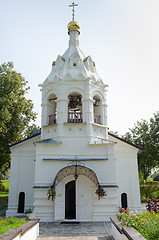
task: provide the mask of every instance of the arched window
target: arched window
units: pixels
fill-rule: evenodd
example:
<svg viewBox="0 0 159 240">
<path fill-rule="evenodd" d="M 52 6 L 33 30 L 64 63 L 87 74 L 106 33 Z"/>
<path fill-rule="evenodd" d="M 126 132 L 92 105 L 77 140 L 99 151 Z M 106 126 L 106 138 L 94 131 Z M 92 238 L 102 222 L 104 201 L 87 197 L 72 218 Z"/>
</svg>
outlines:
<svg viewBox="0 0 159 240">
<path fill-rule="evenodd" d="M 94 123 L 98 124 L 102 124 L 102 107 L 101 100 L 98 96 L 94 96 L 93 99 L 93 109 L 94 119 Z"/>
<path fill-rule="evenodd" d="M 57 121 L 57 108 L 56 99 L 57 99 L 55 94 L 51 94 L 48 99 L 47 113 L 48 119 L 48 125 L 52 125 L 56 123 Z"/>
<path fill-rule="evenodd" d="M 81 98 L 82 98 L 80 94 L 78 93 L 71 93 L 68 97 L 69 101 L 68 106 L 68 122 L 74 123 L 72 122 L 83 122 L 82 113 L 82 105 Z"/>
<path fill-rule="evenodd" d="M 126 209 L 128 207 L 127 200 L 127 194 L 126 193 L 122 193 L 121 196 L 121 204 L 122 208 Z"/>
<path fill-rule="evenodd" d="M 20 192 L 19 195 L 18 208 L 18 213 L 24 213 L 25 201 L 25 193 L 24 192 Z"/>
</svg>

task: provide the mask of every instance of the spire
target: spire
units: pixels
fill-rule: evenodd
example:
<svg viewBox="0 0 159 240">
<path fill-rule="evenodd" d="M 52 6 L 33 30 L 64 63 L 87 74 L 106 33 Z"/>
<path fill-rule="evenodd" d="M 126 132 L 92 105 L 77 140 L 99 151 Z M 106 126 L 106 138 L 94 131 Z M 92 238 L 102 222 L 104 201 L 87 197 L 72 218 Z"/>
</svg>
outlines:
<svg viewBox="0 0 159 240">
<path fill-rule="evenodd" d="M 72 31 L 77 31 L 80 35 L 80 30 L 79 32 L 80 28 L 79 24 L 75 21 L 75 9 L 74 8 L 79 5 L 77 4 L 74 3 L 74 2 L 70 5 L 68 6 L 71 7 L 72 7 L 72 13 L 73 11 L 72 16 L 72 20 L 68 25 L 68 34 L 70 35 L 71 30 Z"/>
</svg>

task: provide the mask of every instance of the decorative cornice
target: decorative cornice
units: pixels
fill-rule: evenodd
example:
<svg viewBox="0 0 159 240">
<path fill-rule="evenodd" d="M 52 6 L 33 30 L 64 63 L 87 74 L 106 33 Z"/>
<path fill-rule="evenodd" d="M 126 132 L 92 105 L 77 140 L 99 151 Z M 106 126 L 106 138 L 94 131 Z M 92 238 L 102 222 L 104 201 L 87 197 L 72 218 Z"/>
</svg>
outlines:
<svg viewBox="0 0 159 240">
<path fill-rule="evenodd" d="M 33 189 L 47 189 L 51 188 L 51 186 L 34 186 Z"/>
<path fill-rule="evenodd" d="M 75 160 L 80 161 L 105 161 L 109 159 L 107 158 L 77 158 L 79 159 L 71 158 L 44 158 L 41 160 L 48 161 L 77 161 Z"/>
<path fill-rule="evenodd" d="M 120 188 L 116 185 L 99 185 L 103 188 Z"/>
</svg>

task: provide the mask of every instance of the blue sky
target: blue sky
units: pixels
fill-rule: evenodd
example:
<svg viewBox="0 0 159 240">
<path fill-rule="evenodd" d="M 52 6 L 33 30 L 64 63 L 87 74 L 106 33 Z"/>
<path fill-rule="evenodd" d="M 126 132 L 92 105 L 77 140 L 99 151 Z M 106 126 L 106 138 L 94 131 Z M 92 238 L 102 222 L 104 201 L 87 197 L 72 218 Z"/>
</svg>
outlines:
<svg viewBox="0 0 159 240">
<path fill-rule="evenodd" d="M 150 119 L 155 111 L 159 111 L 159 9 L 159 1 L 157 0 L 89 0 L 78 0 L 76 9 L 75 18 L 79 23 L 81 27 L 81 33 L 79 37 L 80 47 L 86 56 L 90 55 L 95 62 L 97 71 L 99 75 L 105 83 L 109 85 L 107 100 L 108 104 L 108 121 L 110 131 L 117 131 L 122 135 L 139 120 L 144 119 Z M 41 119 L 41 93 L 38 84 L 42 83 L 50 73 L 52 62 L 67 49 L 69 37 L 67 33 L 67 24 L 72 18 L 72 10 L 68 6 L 73 1 L 63 0 L 0 0 L 0 7 L 1 11 L 0 18 L 1 25 L 0 50 L 0 64 L 10 61 L 14 62 L 15 69 L 23 75 L 31 88 L 27 97 L 33 100 L 35 110 L 38 114 L 37 124 L 40 125 Z"/>
</svg>

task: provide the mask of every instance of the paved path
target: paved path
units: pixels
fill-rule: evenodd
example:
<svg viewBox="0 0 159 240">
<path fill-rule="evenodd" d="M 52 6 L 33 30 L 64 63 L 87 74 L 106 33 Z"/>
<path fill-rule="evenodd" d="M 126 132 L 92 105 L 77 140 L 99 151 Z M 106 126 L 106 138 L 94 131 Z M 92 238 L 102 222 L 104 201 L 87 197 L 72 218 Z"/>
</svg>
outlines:
<svg viewBox="0 0 159 240">
<path fill-rule="evenodd" d="M 54 222 L 52 223 L 40 223 L 40 236 L 36 239 L 39 240 L 114 240 L 114 239 L 111 234 L 111 223 L 109 222 L 90 222 L 70 223 L 66 223 L 62 224 L 59 222 Z"/>
</svg>

